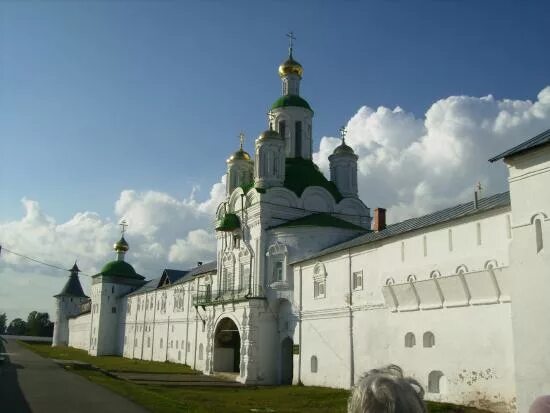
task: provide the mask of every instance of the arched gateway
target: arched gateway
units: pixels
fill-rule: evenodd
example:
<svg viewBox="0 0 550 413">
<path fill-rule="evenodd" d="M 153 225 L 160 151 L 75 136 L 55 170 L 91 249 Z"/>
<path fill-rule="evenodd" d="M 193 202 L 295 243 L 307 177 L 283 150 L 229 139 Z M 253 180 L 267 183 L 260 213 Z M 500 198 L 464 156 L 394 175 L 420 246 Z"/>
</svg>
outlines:
<svg viewBox="0 0 550 413">
<path fill-rule="evenodd" d="M 215 331 L 214 348 L 214 371 L 219 372 L 229 372 L 240 373 L 240 349 L 241 341 L 239 331 L 233 320 L 229 318 L 223 318 L 218 324 Z"/>
</svg>

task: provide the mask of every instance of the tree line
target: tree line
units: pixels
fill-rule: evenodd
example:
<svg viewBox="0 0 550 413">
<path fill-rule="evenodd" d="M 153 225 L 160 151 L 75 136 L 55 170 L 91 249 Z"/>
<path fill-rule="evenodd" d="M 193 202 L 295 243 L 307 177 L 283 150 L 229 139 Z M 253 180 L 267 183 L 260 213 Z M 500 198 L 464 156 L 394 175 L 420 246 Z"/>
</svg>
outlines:
<svg viewBox="0 0 550 413">
<path fill-rule="evenodd" d="M 7 317 L 5 313 L 0 313 L 0 334 L 37 336 L 48 337 L 53 337 L 53 331 L 54 323 L 50 321 L 49 314 L 35 311 L 29 313 L 26 321 L 20 318 L 15 318 L 7 325 Z"/>
</svg>

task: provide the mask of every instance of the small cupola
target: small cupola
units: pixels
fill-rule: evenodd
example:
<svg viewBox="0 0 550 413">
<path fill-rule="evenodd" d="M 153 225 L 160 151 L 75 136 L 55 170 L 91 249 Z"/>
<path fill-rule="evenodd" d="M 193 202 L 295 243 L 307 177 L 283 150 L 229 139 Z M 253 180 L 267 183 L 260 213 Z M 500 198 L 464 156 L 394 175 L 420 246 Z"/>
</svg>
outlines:
<svg viewBox="0 0 550 413">
<path fill-rule="evenodd" d="M 229 157 L 226 162 L 227 166 L 226 195 L 230 196 L 233 191 L 238 187 L 245 188 L 250 186 L 253 182 L 253 162 L 250 155 L 243 149 L 244 139 L 244 133 L 239 133 L 240 144 L 240 148 Z"/>
<path fill-rule="evenodd" d="M 255 157 L 254 180 L 254 184 L 256 188 L 265 189 L 271 187 L 282 186 L 284 182 L 285 172 L 285 154 L 284 150 L 285 142 L 280 134 L 270 128 L 260 134 L 255 143 Z"/>
<path fill-rule="evenodd" d="M 344 126 L 340 129 L 341 143 L 333 152 L 329 157 L 330 171 L 330 180 L 335 184 L 342 196 L 347 197 L 358 197 L 357 174 L 357 165 L 358 157 L 350 146 L 347 145 L 345 141 L 346 130 Z"/>
</svg>

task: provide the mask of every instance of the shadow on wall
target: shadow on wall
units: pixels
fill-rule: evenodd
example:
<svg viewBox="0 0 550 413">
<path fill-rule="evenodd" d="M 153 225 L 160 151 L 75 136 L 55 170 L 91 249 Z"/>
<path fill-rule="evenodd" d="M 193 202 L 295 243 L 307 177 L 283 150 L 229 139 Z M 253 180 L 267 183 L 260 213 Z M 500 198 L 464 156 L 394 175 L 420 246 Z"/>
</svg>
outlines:
<svg viewBox="0 0 550 413">
<path fill-rule="evenodd" d="M 6 354 L 5 345 L 8 342 L 2 337 L 0 337 L 0 410 L 8 412 L 31 413 L 31 410 L 18 384 L 17 370 L 23 368 L 23 367 L 17 364 L 12 364 L 9 358 Z"/>
</svg>

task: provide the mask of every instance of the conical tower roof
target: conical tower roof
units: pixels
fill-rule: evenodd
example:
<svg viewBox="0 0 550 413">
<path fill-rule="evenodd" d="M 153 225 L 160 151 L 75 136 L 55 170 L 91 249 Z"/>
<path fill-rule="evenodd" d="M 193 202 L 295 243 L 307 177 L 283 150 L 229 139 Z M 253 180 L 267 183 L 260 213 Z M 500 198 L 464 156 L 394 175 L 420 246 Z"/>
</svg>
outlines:
<svg viewBox="0 0 550 413">
<path fill-rule="evenodd" d="M 61 292 L 54 297 L 62 296 L 79 297 L 85 298 L 89 298 L 84 294 L 78 275 L 80 271 L 75 261 L 74 266 L 70 269 L 71 273 L 70 276 Z"/>
</svg>

